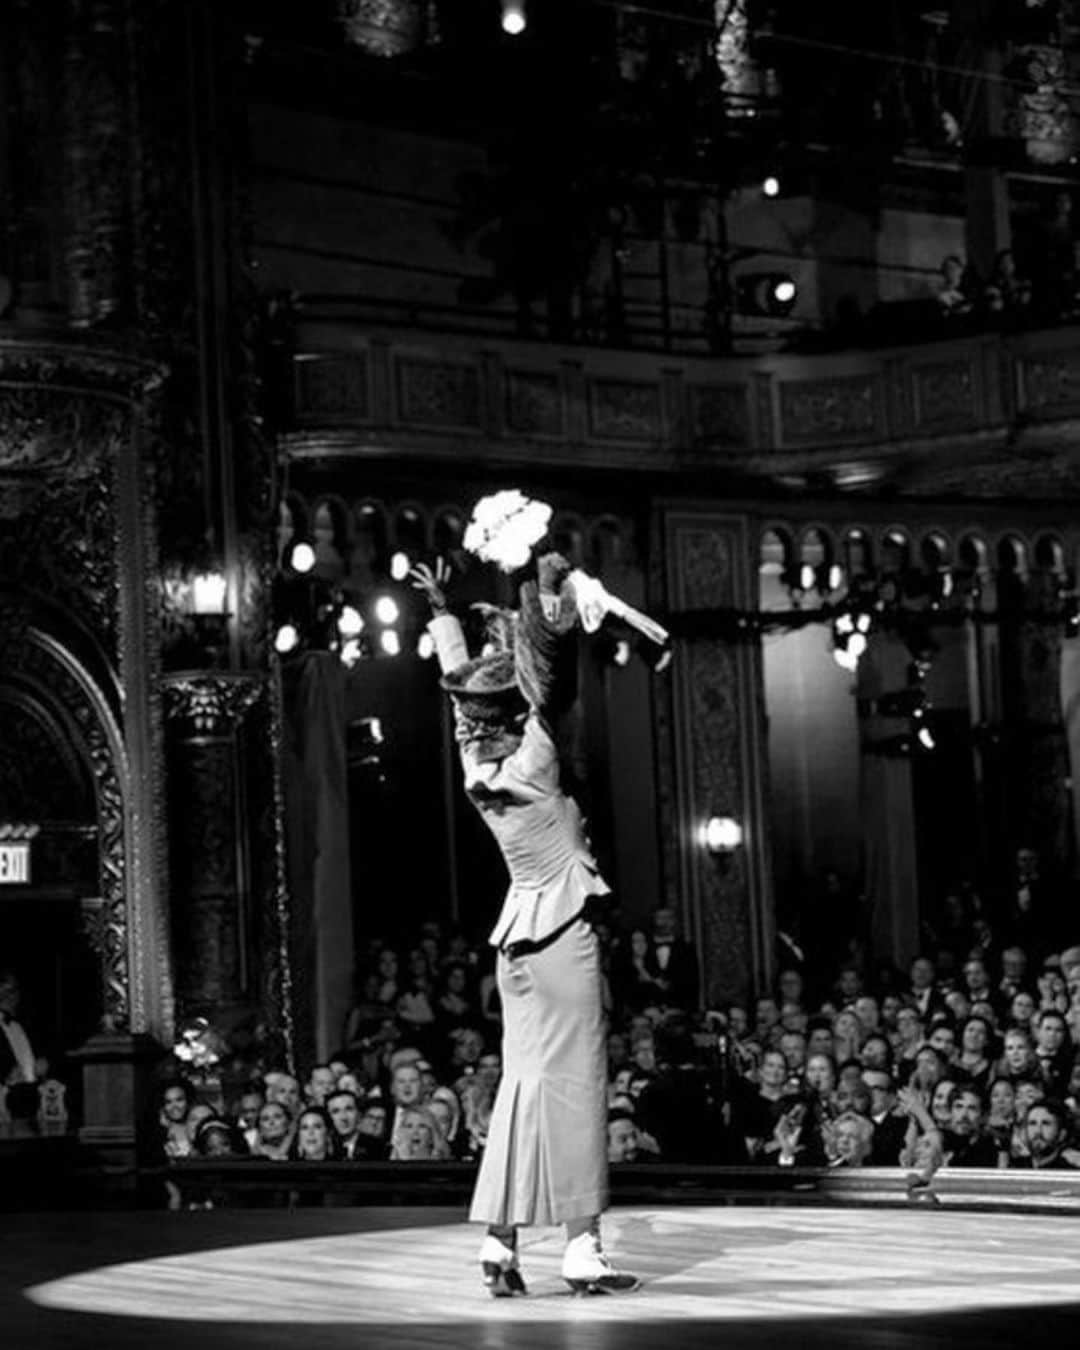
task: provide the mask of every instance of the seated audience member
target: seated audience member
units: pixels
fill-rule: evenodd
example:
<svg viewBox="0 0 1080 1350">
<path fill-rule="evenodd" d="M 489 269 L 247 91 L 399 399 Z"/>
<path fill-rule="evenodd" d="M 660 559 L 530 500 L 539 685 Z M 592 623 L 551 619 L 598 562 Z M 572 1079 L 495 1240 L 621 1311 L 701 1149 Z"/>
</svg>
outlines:
<svg viewBox="0 0 1080 1350">
<path fill-rule="evenodd" d="M 327 1113 L 320 1107 L 310 1106 L 300 1111 L 289 1153 L 290 1159 L 294 1161 L 328 1161 L 337 1157 L 336 1136 Z"/>
<path fill-rule="evenodd" d="M 956 1031 L 950 1021 L 938 1020 L 931 1027 L 928 1037 L 928 1044 L 942 1055 L 948 1065 L 953 1066 L 957 1056 Z"/>
<path fill-rule="evenodd" d="M 956 1087 L 951 1095 L 949 1125 L 944 1136 L 945 1163 L 951 1167 L 977 1167 L 994 1168 L 999 1165 L 1000 1153 L 995 1141 L 985 1128 L 985 1106 L 982 1094 L 973 1087 L 962 1085 Z"/>
<path fill-rule="evenodd" d="M 1009 1149 L 1010 1155 L 1014 1157 L 1027 1157 L 1029 1153 L 1026 1135 L 1023 1129 L 1023 1122 L 1029 1109 L 1035 1103 L 1046 1099 L 1046 1088 L 1039 1076 L 1027 1079 L 1020 1079 L 1015 1082 L 1015 1123 Z"/>
<path fill-rule="evenodd" d="M 396 1013 L 410 1036 L 420 1041 L 436 1020 L 435 1004 L 436 994 L 428 959 L 420 949 L 410 952 L 408 960 L 408 973 L 395 1006 Z"/>
<path fill-rule="evenodd" d="M 399 1113 L 391 1141 L 390 1159 L 400 1161 L 436 1161 L 449 1158 L 450 1150 L 435 1117 L 426 1107 L 416 1106 L 405 1109 Z"/>
<path fill-rule="evenodd" d="M 863 1081 L 870 1093 L 870 1106 L 869 1117 L 872 1127 L 872 1137 L 868 1163 L 875 1166 L 898 1166 L 907 1137 L 908 1117 L 904 1112 L 897 1110 L 897 1091 L 895 1081 L 885 1069 L 864 1069 Z"/>
<path fill-rule="evenodd" d="M 991 275 L 984 292 L 984 302 L 991 317 L 1005 321 L 1017 322 L 1030 310 L 1032 298 L 1031 282 L 1019 275 L 1013 250 L 1003 249 L 997 253 Z"/>
<path fill-rule="evenodd" d="M 258 1114 L 265 1100 L 262 1091 L 256 1087 L 249 1087 L 244 1090 L 235 1104 L 232 1113 L 249 1152 L 257 1139 L 257 1126 Z"/>
<path fill-rule="evenodd" d="M 650 960 L 650 937 L 643 928 L 635 928 L 629 934 L 625 942 L 620 944 L 613 961 L 612 976 L 613 996 L 618 1007 L 625 1010 L 636 1011 L 657 1000 L 663 992 L 655 977 L 655 969 Z"/>
<path fill-rule="evenodd" d="M 861 1026 L 864 1040 L 871 1035 L 881 1031 L 881 1010 L 877 999 L 869 995 L 862 994 L 855 1000 L 852 1009 Z"/>
<path fill-rule="evenodd" d="M 862 1025 L 852 1010 L 843 1010 L 836 1015 L 833 1025 L 834 1047 L 835 1056 L 839 1064 L 858 1059 L 863 1037 Z"/>
<path fill-rule="evenodd" d="M 925 1188 L 944 1161 L 944 1145 L 943 1136 L 926 1107 L 921 1094 L 912 1088 L 899 1088 L 898 1101 L 900 1108 L 909 1119 L 905 1143 L 900 1155 L 900 1165 L 911 1170 L 908 1180 L 909 1189 L 915 1190 Z"/>
<path fill-rule="evenodd" d="M 793 1004 L 805 1011 L 805 984 L 802 974 L 794 968 L 786 968 L 780 972 L 777 981 L 777 1003 L 781 1006 Z"/>
<path fill-rule="evenodd" d="M 835 1061 L 835 1042 L 832 1030 L 831 1021 L 818 1017 L 809 1019 L 807 1034 L 807 1058 L 822 1054 Z"/>
<path fill-rule="evenodd" d="M 892 1062 L 892 1051 L 888 1039 L 884 1033 L 874 1032 L 867 1036 L 864 1041 L 858 1057 L 861 1064 L 867 1069 L 883 1069 L 891 1072 Z"/>
<path fill-rule="evenodd" d="M 1043 1009 L 1037 1016 L 1035 1027 L 1035 1054 L 1048 1095 L 1059 1099 L 1064 1097 L 1072 1067 L 1073 1053 L 1066 1020 L 1063 1014 L 1055 1009 Z"/>
<path fill-rule="evenodd" d="M 1070 1124 L 1067 1110 L 1062 1103 L 1049 1099 L 1031 1104 L 1023 1117 L 1022 1128 L 1027 1147 L 1027 1156 L 1010 1157 L 1008 1165 L 1012 1168 L 1059 1170 L 1077 1170 L 1076 1165 L 1063 1154 L 1069 1141 Z"/>
<path fill-rule="evenodd" d="M 778 1146 L 775 1140 L 775 1128 L 780 1117 L 790 1104 L 787 1088 L 789 1073 L 786 1059 L 778 1048 L 764 1051 L 755 1084 L 748 1085 L 751 1090 L 734 1103 L 734 1114 L 736 1126 L 744 1140 L 748 1156 L 752 1161 L 766 1150 L 775 1152 Z"/>
<path fill-rule="evenodd" d="M 865 1165 L 871 1156 L 874 1128 L 867 1116 L 850 1111 L 841 1113 L 833 1122 L 826 1136 L 828 1151 L 828 1165 L 852 1167 Z"/>
<path fill-rule="evenodd" d="M 256 1138 L 251 1150 L 252 1156 L 277 1161 L 287 1160 L 292 1137 L 292 1119 L 287 1109 L 279 1101 L 267 1100 L 258 1113 Z"/>
<path fill-rule="evenodd" d="M 992 1029 L 983 1017 L 972 1016 L 962 1025 L 960 1037 L 960 1051 L 957 1061 L 957 1068 L 962 1071 L 966 1079 L 983 1093 L 987 1091 L 993 1071 L 994 1041 Z"/>
<path fill-rule="evenodd" d="M 912 1087 L 929 1100 L 940 1081 L 946 1076 L 948 1069 L 947 1060 L 933 1047 L 924 1044 L 916 1054 L 913 1069 L 908 1080 L 908 1086 Z"/>
<path fill-rule="evenodd" d="M 189 1117 L 196 1103 L 195 1091 L 186 1080 L 177 1080 L 164 1085 L 160 1091 L 158 1120 L 159 1132 L 158 1144 L 165 1157 L 171 1159 L 189 1156 L 193 1150 L 191 1134 L 188 1128 Z"/>
<path fill-rule="evenodd" d="M 277 1070 L 264 1074 L 265 1098 L 266 1102 L 276 1102 L 284 1107 L 291 1120 L 295 1120 L 302 1104 L 300 1085 L 298 1079 L 291 1075 Z"/>
<path fill-rule="evenodd" d="M 924 1029 L 922 1020 L 915 1007 L 901 1006 L 897 1013 L 895 1038 L 893 1042 L 894 1059 L 898 1079 L 905 1083 L 911 1075 L 915 1065 L 917 1055 L 924 1042 Z"/>
<path fill-rule="evenodd" d="M 780 1116 L 775 1127 L 773 1139 L 767 1143 L 758 1156 L 759 1161 L 781 1166 L 823 1166 L 828 1161 L 823 1133 L 811 1119 L 805 1102 L 797 1100 Z"/>
<path fill-rule="evenodd" d="M 1016 1088 L 1009 1078 L 997 1077 L 990 1083 L 988 1093 L 988 1104 L 987 1131 L 994 1139 L 999 1151 L 1010 1153 L 1013 1131 L 1016 1125 Z"/>
<path fill-rule="evenodd" d="M 925 1026 L 929 1025 L 930 1020 L 934 1013 L 945 1010 L 942 996 L 936 987 L 936 976 L 933 963 L 926 956 L 919 956 L 910 965 L 910 982 L 907 996 L 910 1003 L 917 1013 Z"/>
<path fill-rule="evenodd" d="M 315 1106 L 323 1106 L 328 1096 L 333 1090 L 336 1084 L 336 1079 L 332 1068 L 328 1065 L 316 1065 L 312 1069 L 307 1082 L 304 1086 L 303 1096 L 306 1103 Z"/>
<path fill-rule="evenodd" d="M 343 1037 L 343 1048 L 348 1055 L 367 1048 L 385 1013 L 385 1009 L 379 999 L 381 982 L 377 972 L 370 972 L 361 980 L 353 1005 L 346 1016 Z"/>
<path fill-rule="evenodd" d="M 335 1152 L 344 1160 L 363 1160 L 369 1156 L 368 1138 L 360 1133 L 360 1103 L 354 1092 L 337 1088 L 327 1098 L 325 1107 L 336 1141 Z"/>
<path fill-rule="evenodd" d="M 458 1094 L 462 1103 L 464 1124 L 464 1138 L 463 1142 L 464 1156 L 470 1158 L 478 1158 L 486 1145 L 488 1130 L 494 1105 L 495 1089 L 488 1081 L 474 1075 L 463 1080 Z"/>
<path fill-rule="evenodd" d="M 943 315 L 951 321 L 969 316 L 974 308 L 974 287 L 970 272 L 965 266 L 964 262 L 957 254 L 946 255 L 941 264 L 940 277 L 936 298 Z"/>
<path fill-rule="evenodd" d="M 1001 954 L 1001 974 L 994 991 L 994 999 L 1001 1010 L 1007 1011 L 1016 995 L 1022 992 L 1031 992 L 1027 982 L 1027 956 L 1022 948 L 1014 945 L 1006 948 Z"/>
<path fill-rule="evenodd" d="M 608 1117 L 607 1133 L 608 1137 L 608 1163 L 634 1162 L 638 1160 L 640 1149 L 639 1133 L 633 1115 L 625 1111 L 610 1111 Z"/>
<path fill-rule="evenodd" d="M 451 1158 L 459 1156 L 462 1142 L 461 1133 L 461 1121 L 462 1113 L 459 1099 L 452 1089 L 446 1086 L 437 1086 L 427 1104 L 427 1108 L 435 1118 L 446 1140 Z"/>
<path fill-rule="evenodd" d="M 1021 1079 L 1041 1076 L 1041 1066 L 1035 1054 L 1033 1039 L 1028 1031 L 1016 1025 L 1005 1032 L 1002 1055 L 997 1066 L 997 1076 L 1007 1078 L 1015 1084 Z"/>
<path fill-rule="evenodd" d="M 239 1130 L 232 1122 L 217 1116 L 211 1116 L 200 1122 L 195 1131 L 193 1140 L 194 1152 L 199 1157 L 217 1159 L 245 1157 L 248 1153 L 248 1149 Z"/>
<path fill-rule="evenodd" d="M 471 994 L 469 969 L 465 963 L 455 962 L 445 966 L 441 974 L 435 997 L 434 1012 L 436 1023 L 443 1033 L 453 1033 L 472 1025 L 478 1020 L 479 1010 Z"/>
<path fill-rule="evenodd" d="M 421 1104 L 423 1085 L 422 1076 L 415 1059 L 409 1057 L 395 1060 L 391 1073 L 390 1086 L 390 1100 L 394 1110 L 394 1118 L 388 1121 L 388 1134 L 392 1136 L 396 1128 L 397 1122 L 396 1118 L 402 1111 Z M 401 1054 L 407 1054 L 404 1049 Z"/>
<path fill-rule="evenodd" d="M 364 1152 L 368 1158 L 383 1160 L 388 1156 L 389 1147 L 387 1140 L 389 1112 L 384 1102 L 376 1096 L 369 1096 L 362 1107 L 358 1128 L 358 1132 L 364 1139 Z"/>
<path fill-rule="evenodd" d="M 397 953 L 385 947 L 379 954 L 377 961 L 376 972 L 379 978 L 377 999 L 385 1011 L 394 1009 L 403 989 L 399 959 Z"/>
<path fill-rule="evenodd" d="M 944 1134 L 950 1129 L 952 1114 L 952 1096 L 958 1085 L 955 1079 L 949 1075 L 945 1075 L 938 1081 L 929 1097 L 928 1107 L 930 1114 L 938 1128 Z"/>
</svg>

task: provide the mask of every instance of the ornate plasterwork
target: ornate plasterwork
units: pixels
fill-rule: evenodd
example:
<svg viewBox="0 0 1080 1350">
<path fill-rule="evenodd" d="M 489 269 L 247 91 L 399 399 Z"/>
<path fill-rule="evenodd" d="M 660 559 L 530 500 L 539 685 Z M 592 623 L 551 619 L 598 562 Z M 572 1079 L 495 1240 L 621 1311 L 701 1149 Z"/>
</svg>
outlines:
<svg viewBox="0 0 1080 1350">
<path fill-rule="evenodd" d="M 218 737 L 230 735 L 237 730 L 247 712 L 252 708 L 263 690 L 265 680 L 260 675 L 241 672 L 219 671 L 215 672 L 184 672 L 163 676 L 162 683 L 165 699 L 165 715 L 169 722 L 179 724 L 184 731 L 194 735 Z"/>
<path fill-rule="evenodd" d="M 105 1022 L 110 1029 L 126 1029 L 130 1024 L 130 941 L 138 939 L 138 925 L 133 932 L 128 917 L 126 799 L 128 772 L 120 732 L 104 696 L 83 667 L 51 637 L 33 627 L 24 608 L 0 603 L 0 674 L 28 686 L 69 724 L 84 750 L 95 792 L 98 839 L 100 908 L 92 934 L 97 939 L 102 966 Z"/>
</svg>

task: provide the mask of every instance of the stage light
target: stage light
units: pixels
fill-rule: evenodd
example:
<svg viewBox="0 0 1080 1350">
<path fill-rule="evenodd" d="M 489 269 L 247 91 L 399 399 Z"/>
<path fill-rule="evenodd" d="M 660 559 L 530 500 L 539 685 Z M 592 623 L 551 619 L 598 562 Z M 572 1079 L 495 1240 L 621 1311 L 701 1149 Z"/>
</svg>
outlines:
<svg viewBox="0 0 1080 1350">
<path fill-rule="evenodd" d="M 411 565 L 409 555 L 401 550 L 393 554 L 390 563 L 390 577 L 396 581 L 403 581 L 407 576 Z"/>
<path fill-rule="evenodd" d="M 380 635 L 380 645 L 383 652 L 389 656 L 396 656 L 400 653 L 401 647 L 400 635 L 394 630 L 390 628 L 383 631 Z"/>
<path fill-rule="evenodd" d="M 762 182 L 762 194 L 767 198 L 773 199 L 779 197 L 781 186 L 779 178 L 774 175 L 767 175 Z"/>
<path fill-rule="evenodd" d="M 836 635 L 844 637 L 849 636 L 855 631 L 855 625 L 854 620 L 850 613 L 842 613 L 835 618 L 834 625 L 834 631 Z"/>
<path fill-rule="evenodd" d="M 501 22 L 503 31 L 509 35 L 516 36 L 525 31 L 527 24 L 524 0 L 503 0 L 502 7 L 502 18 Z"/>
<path fill-rule="evenodd" d="M 836 663 L 842 668 L 852 673 L 856 671 L 858 666 L 858 656 L 850 651 L 847 646 L 838 646 L 833 648 L 833 657 Z"/>
<path fill-rule="evenodd" d="M 737 309 L 740 314 L 747 316 L 772 317 L 787 317 L 797 300 L 797 285 L 789 274 L 777 272 L 741 273 L 734 281 Z"/>
<path fill-rule="evenodd" d="M 613 664 L 619 667 L 625 667 L 629 662 L 631 658 L 631 646 L 629 641 L 625 638 L 621 638 L 616 641 L 612 655 L 612 660 Z"/>
<path fill-rule="evenodd" d="M 274 638 L 274 645 L 276 652 L 280 655 L 285 655 L 293 651 L 300 645 L 300 635 L 296 626 L 291 623 L 284 623 L 278 629 Z"/>
<path fill-rule="evenodd" d="M 362 658 L 362 649 L 358 637 L 350 637 L 343 642 L 339 655 L 342 662 L 347 668 L 352 668 Z"/>
<path fill-rule="evenodd" d="M 799 586 L 804 591 L 808 591 L 814 588 L 816 580 L 816 575 L 814 567 L 810 563 L 805 563 L 800 567 L 799 574 Z"/>
<path fill-rule="evenodd" d="M 435 654 L 435 643 L 430 633 L 426 632 L 421 634 L 417 644 L 417 654 L 421 660 L 428 660 Z"/>
<path fill-rule="evenodd" d="M 827 576 L 828 590 L 833 591 L 838 590 L 843 586 L 844 580 L 844 570 L 839 564 L 832 564 L 828 570 Z"/>
<path fill-rule="evenodd" d="M 338 631 L 344 639 L 355 639 L 364 629 L 364 620 L 359 611 L 353 605 L 343 605 L 337 620 Z"/>
<path fill-rule="evenodd" d="M 927 750 L 933 750 L 935 747 L 935 741 L 929 727 L 924 725 L 918 731 L 917 738 L 920 744 Z"/>
<path fill-rule="evenodd" d="M 398 604 L 391 596 L 381 595 L 376 600 L 374 608 L 375 616 L 380 623 L 386 626 L 394 625 L 400 617 L 400 612 Z"/>
<path fill-rule="evenodd" d="M 293 571 L 299 574 L 306 574 L 314 568 L 316 560 L 314 549 L 309 543 L 299 542 L 293 548 L 290 555 L 290 565 Z"/>
<path fill-rule="evenodd" d="M 872 622 L 871 615 L 864 613 L 860 613 L 856 618 L 855 622 L 857 630 L 860 634 L 865 634 L 869 632 Z"/>
<path fill-rule="evenodd" d="M 867 639 L 862 632 L 857 632 L 849 638 L 847 645 L 849 651 L 857 659 L 863 655 L 867 649 L 868 644 Z"/>
<path fill-rule="evenodd" d="M 772 290 L 773 299 L 783 306 L 794 302 L 797 292 L 795 284 L 791 279 L 784 279 L 775 283 Z"/>
</svg>

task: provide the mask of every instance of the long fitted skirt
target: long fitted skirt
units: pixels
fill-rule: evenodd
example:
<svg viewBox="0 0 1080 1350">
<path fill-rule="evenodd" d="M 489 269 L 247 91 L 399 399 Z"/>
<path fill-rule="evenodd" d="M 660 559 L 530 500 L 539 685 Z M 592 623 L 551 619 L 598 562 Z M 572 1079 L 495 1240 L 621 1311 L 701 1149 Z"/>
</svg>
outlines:
<svg viewBox="0 0 1080 1350">
<path fill-rule="evenodd" d="M 497 981 L 503 1008 L 503 1074 L 495 1101 L 470 1212 L 472 1221 L 503 1225 L 556 1225 L 569 1219 L 601 1213 L 607 1204 L 606 1052 L 598 942 L 593 930 L 579 919 L 547 949 L 511 960 L 500 950 L 497 963 Z"/>
</svg>

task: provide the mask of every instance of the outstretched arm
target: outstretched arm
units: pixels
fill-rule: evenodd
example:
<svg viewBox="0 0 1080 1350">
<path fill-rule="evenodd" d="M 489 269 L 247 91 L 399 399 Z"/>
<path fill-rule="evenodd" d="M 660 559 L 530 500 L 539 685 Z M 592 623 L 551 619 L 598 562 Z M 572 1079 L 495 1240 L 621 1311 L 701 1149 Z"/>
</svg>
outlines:
<svg viewBox="0 0 1080 1350">
<path fill-rule="evenodd" d="M 417 564 L 410 570 L 409 575 L 412 586 L 423 593 L 428 600 L 432 613 L 429 630 L 435 645 L 441 671 L 446 674 L 468 661 L 468 651 L 460 621 L 448 611 L 444 587 L 450 576 L 449 565 L 440 557 L 433 569 L 424 564 Z"/>
</svg>

